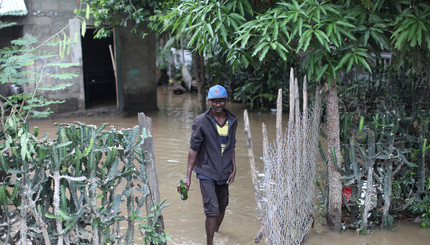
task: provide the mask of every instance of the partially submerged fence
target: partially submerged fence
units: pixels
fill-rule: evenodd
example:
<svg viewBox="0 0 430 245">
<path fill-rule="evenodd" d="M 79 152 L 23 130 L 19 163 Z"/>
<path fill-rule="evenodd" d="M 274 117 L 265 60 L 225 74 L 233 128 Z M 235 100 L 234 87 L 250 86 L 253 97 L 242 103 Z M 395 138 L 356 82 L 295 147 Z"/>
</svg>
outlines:
<svg viewBox="0 0 430 245">
<path fill-rule="evenodd" d="M 300 113 L 300 105 L 298 85 L 297 79 L 294 79 L 294 73 L 291 69 L 290 78 L 290 111 L 288 125 L 284 133 L 282 133 L 282 93 L 280 89 L 278 94 L 276 138 L 273 144 L 268 144 L 266 128 L 263 123 L 263 147 L 264 177 L 259 181 L 256 173 L 247 111 L 244 112 L 245 130 L 247 137 L 248 152 L 250 159 L 252 179 L 262 228 L 255 238 L 257 244 L 264 234 L 267 244 L 298 244 L 303 241 L 311 228 L 313 221 L 315 198 L 315 180 L 318 151 L 318 141 L 321 111 L 321 97 L 317 89 L 314 108 L 309 111 L 308 106 L 306 76 L 303 85 L 303 111 Z"/>
</svg>

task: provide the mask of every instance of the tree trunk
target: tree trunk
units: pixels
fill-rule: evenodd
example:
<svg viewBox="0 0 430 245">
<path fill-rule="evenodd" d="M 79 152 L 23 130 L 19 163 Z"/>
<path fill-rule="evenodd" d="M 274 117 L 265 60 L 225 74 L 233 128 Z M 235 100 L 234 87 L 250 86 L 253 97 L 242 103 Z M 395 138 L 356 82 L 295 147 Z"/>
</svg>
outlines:
<svg viewBox="0 0 430 245">
<path fill-rule="evenodd" d="M 329 196 L 328 204 L 329 202 L 327 221 L 329 228 L 334 231 L 339 231 L 341 228 L 341 222 L 342 212 L 341 208 L 342 202 L 342 187 L 341 176 L 336 167 L 335 164 L 339 165 L 341 161 L 340 146 L 340 134 L 339 121 L 338 98 L 337 94 L 336 81 L 333 81 L 330 87 L 329 85 L 326 98 L 327 112 L 327 128 L 328 164 L 328 174 Z M 333 148 L 335 152 L 335 159 L 333 159 L 332 152 Z"/>
<path fill-rule="evenodd" d="M 206 100 L 205 79 L 205 72 L 204 57 L 197 52 L 199 51 L 194 51 L 193 54 L 193 64 L 195 76 L 197 84 L 198 93 L 198 97 L 199 113 L 203 113 L 206 109 Z"/>
</svg>

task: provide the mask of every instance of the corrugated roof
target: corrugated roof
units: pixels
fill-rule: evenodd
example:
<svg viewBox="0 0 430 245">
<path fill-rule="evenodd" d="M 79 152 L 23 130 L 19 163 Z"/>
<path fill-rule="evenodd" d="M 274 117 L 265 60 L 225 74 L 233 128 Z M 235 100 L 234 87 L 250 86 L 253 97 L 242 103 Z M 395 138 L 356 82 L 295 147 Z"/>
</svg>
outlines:
<svg viewBox="0 0 430 245">
<path fill-rule="evenodd" d="M 22 16 L 27 15 L 28 12 L 25 4 L 24 0 L 0 0 L 0 16 L 12 15 L 17 16 Z"/>
</svg>

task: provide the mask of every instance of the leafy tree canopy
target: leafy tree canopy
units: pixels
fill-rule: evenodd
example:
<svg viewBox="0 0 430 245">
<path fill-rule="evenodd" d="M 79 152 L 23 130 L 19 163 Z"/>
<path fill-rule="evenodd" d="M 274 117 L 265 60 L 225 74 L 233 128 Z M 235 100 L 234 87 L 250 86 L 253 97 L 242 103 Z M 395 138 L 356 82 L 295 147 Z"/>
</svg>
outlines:
<svg viewBox="0 0 430 245">
<path fill-rule="evenodd" d="M 403 1 L 381 0 L 377 1 L 363 0 L 344 0 L 328 1 L 306 0 L 285 1 L 233 0 L 227 1 L 207 0 L 203 1 L 183 0 L 144 1 L 134 0 L 107 1 L 103 0 L 83 0 L 91 6 L 90 11 L 95 26 L 99 28 L 98 37 L 109 33 L 103 26 L 110 25 L 131 26 L 132 32 L 145 36 L 141 28 L 144 24 L 155 30 L 160 30 L 163 24 L 163 30 L 170 30 L 174 33 L 188 37 L 188 48 L 195 48 L 206 55 L 211 54 L 220 49 L 228 53 L 227 60 L 235 69 L 241 65 L 245 66 L 264 59 L 268 55 L 275 54 L 286 60 L 292 51 L 305 54 L 305 65 L 308 75 L 320 80 L 323 76 L 335 77 L 340 69 L 348 71 L 356 66 L 371 70 L 374 55 L 378 56 L 381 51 L 390 51 L 401 57 L 397 62 L 398 66 L 412 65 L 415 72 L 424 73 L 427 66 L 430 47 L 430 5 L 425 0 Z M 412 52 L 422 58 L 409 59 L 405 56 Z"/>
<path fill-rule="evenodd" d="M 207 55 L 219 48 L 228 53 L 227 61 L 235 68 L 261 61 L 268 55 L 279 55 L 284 61 L 294 53 L 299 53 L 303 58 L 308 75 L 319 80 L 325 75 L 330 80 L 338 77 L 340 71 L 349 71 L 353 68 L 362 67 L 370 72 L 377 56 L 383 51 L 392 52 L 397 58 L 397 66 L 412 65 L 417 72 L 427 66 L 430 46 L 430 21 L 428 17 L 430 6 L 426 1 L 355 1 L 351 0 L 325 1 L 307 0 L 285 1 L 249 1 L 243 0 L 221 1 L 198 1 L 184 0 L 168 12 L 161 20 L 167 24 L 165 28 L 175 33 L 189 37 L 188 47 L 193 47 Z M 423 58 L 411 60 L 404 55 L 411 52 Z"/>
<path fill-rule="evenodd" d="M 112 34 L 110 30 L 106 29 L 106 25 L 112 25 L 131 26 L 131 33 L 137 33 L 143 37 L 147 34 L 147 33 L 141 29 L 146 25 L 154 30 L 160 29 L 160 23 L 156 22 L 153 16 L 160 13 L 160 12 L 173 6 L 179 2 L 178 0 L 119 0 L 115 1 L 97 0 L 82 0 L 90 6 L 87 10 L 93 18 L 93 24 L 99 28 L 96 37 L 101 37 Z"/>
</svg>

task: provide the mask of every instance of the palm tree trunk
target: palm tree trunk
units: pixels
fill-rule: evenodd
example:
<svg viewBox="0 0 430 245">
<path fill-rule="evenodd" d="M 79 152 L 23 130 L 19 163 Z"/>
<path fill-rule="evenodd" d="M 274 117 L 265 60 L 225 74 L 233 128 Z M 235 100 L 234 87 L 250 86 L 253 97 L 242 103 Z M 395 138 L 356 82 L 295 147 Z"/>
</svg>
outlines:
<svg viewBox="0 0 430 245">
<path fill-rule="evenodd" d="M 334 231 L 339 231 L 341 227 L 342 209 L 341 211 L 342 199 L 342 187 L 341 176 L 335 164 L 339 165 L 341 161 L 340 146 L 340 136 L 339 119 L 338 98 L 337 94 L 336 81 L 332 81 L 331 85 L 328 89 L 326 98 L 327 112 L 327 131 L 328 161 L 329 159 L 328 168 L 329 201 L 327 223 L 330 229 Z M 334 149 L 335 155 L 335 159 L 333 158 L 332 149 Z"/>
</svg>

